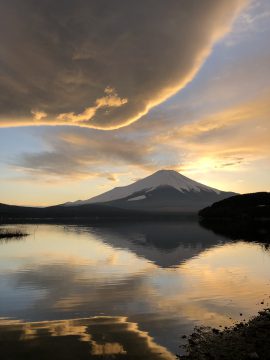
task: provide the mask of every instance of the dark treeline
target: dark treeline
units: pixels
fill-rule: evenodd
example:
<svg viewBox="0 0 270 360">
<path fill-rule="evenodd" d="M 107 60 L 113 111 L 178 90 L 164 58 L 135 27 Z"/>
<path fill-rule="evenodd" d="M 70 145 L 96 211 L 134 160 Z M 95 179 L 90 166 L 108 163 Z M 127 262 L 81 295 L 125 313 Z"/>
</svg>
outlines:
<svg viewBox="0 0 270 360">
<path fill-rule="evenodd" d="M 199 216 L 205 219 L 237 219 L 235 220 L 242 219 L 250 220 L 263 219 L 270 219 L 270 193 L 266 192 L 259 192 L 255 193 L 233 196 L 224 200 L 217 202 L 210 206 L 199 211 Z"/>
</svg>

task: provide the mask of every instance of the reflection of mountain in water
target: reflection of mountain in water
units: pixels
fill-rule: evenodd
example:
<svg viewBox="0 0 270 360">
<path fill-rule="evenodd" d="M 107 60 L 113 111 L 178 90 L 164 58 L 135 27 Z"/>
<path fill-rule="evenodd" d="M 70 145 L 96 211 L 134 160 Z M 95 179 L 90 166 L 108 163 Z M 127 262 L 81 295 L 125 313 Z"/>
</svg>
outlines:
<svg viewBox="0 0 270 360">
<path fill-rule="evenodd" d="M 26 323 L 14 322 L 5 320 L 0 322 L 0 333 L 1 355 L 1 360 L 15 360 L 23 358 L 30 359 L 62 359 L 69 360 L 78 359 L 82 360 L 87 359 L 138 359 L 161 360 L 171 360 L 176 358 L 170 352 L 163 347 L 155 343 L 153 339 L 145 332 L 139 330 L 136 323 L 128 322 L 125 317 L 94 317 L 96 318 L 33 323 Z"/>
<path fill-rule="evenodd" d="M 131 223 L 120 225 L 114 225 L 91 228 L 88 230 L 100 237 L 102 241 L 107 243 L 114 247 L 119 248 L 127 249 L 139 256 L 147 259 L 153 262 L 160 267 L 173 267 L 179 265 L 183 262 L 199 254 L 203 251 L 211 247 L 222 243 L 223 239 L 204 229 L 195 221 L 189 221 L 185 222 L 163 222 L 159 223 L 155 222 Z M 84 232 L 88 229 L 84 228 Z"/>
</svg>

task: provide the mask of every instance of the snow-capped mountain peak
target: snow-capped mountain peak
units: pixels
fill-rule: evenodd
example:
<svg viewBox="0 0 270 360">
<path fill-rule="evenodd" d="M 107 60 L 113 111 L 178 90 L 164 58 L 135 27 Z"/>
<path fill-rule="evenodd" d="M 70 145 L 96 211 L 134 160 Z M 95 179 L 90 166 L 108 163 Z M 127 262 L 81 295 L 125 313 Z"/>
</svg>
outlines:
<svg viewBox="0 0 270 360">
<path fill-rule="evenodd" d="M 139 180 L 129 185 L 121 187 L 117 187 L 100 195 L 94 197 L 87 200 L 66 204 L 67 205 L 79 205 L 97 203 L 102 203 L 126 198 L 131 196 L 131 198 L 134 193 L 134 201 L 135 199 L 135 195 L 138 199 L 143 198 L 138 194 L 140 193 L 144 194 L 157 188 L 163 186 L 168 186 L 173 188 L 177 190 L 182 193 L 191 192 L 199 192 L 204 191 L 212 193 L 219 195 L 221 191 L 207 186 L 190 179 L 173 170 L 160 170 L 145 178 Z"/>
</svg>

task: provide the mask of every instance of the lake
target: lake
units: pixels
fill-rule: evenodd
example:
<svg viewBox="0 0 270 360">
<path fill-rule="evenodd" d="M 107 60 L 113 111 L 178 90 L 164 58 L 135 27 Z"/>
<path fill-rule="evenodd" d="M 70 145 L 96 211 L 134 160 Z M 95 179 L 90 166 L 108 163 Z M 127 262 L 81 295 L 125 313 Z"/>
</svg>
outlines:
<svg viewBox="0 0 270 360">
<path fill-rule="evenodd" d="M 174 359 L 176 353 L 181 353 L 179 347 L 184 341 L 181 336 L 190 334 L 195 325 L 222 327 L 231 325 L 236 321 L 247 320 L 270 303 L 270 250 L 264 244 L 254 241 L 232 240 L 202 227 L 194 220 L 180 222 L 116 224 L 95 226 L 85 225 L 28 224 L 18 226 L 30 233 L 26 238 L 0 241 L 0 328 L 1 354 L 3 359 L 53 359 L 122 359 Z"/>
</svg>

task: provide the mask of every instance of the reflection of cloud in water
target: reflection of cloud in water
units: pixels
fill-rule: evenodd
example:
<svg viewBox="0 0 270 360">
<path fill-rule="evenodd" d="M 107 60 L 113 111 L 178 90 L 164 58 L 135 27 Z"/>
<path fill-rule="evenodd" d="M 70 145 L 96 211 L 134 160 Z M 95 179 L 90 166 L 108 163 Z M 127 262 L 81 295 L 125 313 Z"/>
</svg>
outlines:
<svg viewBox="0 0 270 360">
<path fill-rule="evenodd" d="M 155 360 L 171 360 L 176 358 L 170 352 L 163 347 L 155 343 L 148 333 L 141 331 L 136 323 L 128 322 L 126 317 L 95 317 L 95 318 L 33 323 L 26 323 L 4 320 L 0 321 L 0 333 L 1 355 L 1 359 L 9 359 L 19 357 L 24 354 L 31 358 L 34 357 L 39 358 L 42 354 L 42 359 L 62 359 L 99 359 L 105 356 L 109 359 L 129 359 L 133 358 Z"/>
<path fill-rule="evenodd" d="M 60 313 L 67 313 L 72 315 L 74 311 L 87 312 L 90 310 L 92 314 L 109 313 L 114 315 L 128 311 L 133 312 L 149 311 L 149 299 L 152 299 L 154 289 L 145 281 L 145 272 L 136 274 L 122 274 L 122 276 L 114 279 L 110 279 L 110 273 L 104 274 L 99 279 L 99 273 L 95 268 L 95 266 L 85 267 L 78 266 L 74 268 L 72 264 L 48 264 L 26 269 L 10 277 L 10 281 L 15 282 L 16 288 L 25 288 L 46 290 L 46 295 L 35 304 L 30 310 L 31 314 L 34 311 L 38 318 L 59 318 Z M 140 296 L 142 296 L 142 300 L 137 304 Z M 151 272 L 146 274 L 151 275 Z"/>
</svg>

